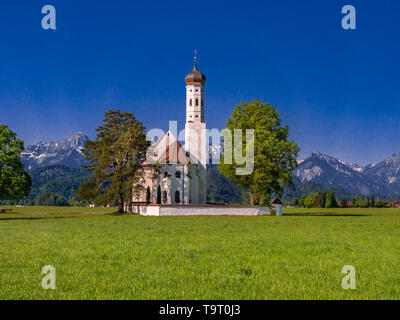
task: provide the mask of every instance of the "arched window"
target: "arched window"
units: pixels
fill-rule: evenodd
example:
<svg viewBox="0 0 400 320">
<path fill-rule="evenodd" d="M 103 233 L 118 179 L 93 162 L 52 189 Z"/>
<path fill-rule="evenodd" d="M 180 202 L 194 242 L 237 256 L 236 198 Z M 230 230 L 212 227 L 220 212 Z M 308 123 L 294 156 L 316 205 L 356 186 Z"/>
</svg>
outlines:
<svg viewBox="0 0 400 320">
<path fill-rule="evenodd" d="M 166 204 L 168 199 L 167 198 L 167 191 L 163 191 L 163 195 L 162 199 L 164 204 Z"/>
<path fill-rule="evenodd" d="M 199 99 L 196 99 L 196 106 L 199 106 Z"/>
<path fill-rule="evenodd" d="M 177 190 L 175 193 L 175 203 L 180 203 L 181 201 L 180 196 L 180 192 Z"/>
<path fill-rule="evenodd" d="M 192 99 L 190 99 L 189 104 L 191 107 L 192 105 Z"/>
<path fill-rule="evenodd" d="M 180 179 L 181 177 L 181 171 L 177 171 L 175 174 L 176 178 Z"/>
<path fill-rule="evenodd" d="M 168 177 L 169 174 L 167 170 L 166 172 L 165 170 L 164 177 Z"/>
</svg>

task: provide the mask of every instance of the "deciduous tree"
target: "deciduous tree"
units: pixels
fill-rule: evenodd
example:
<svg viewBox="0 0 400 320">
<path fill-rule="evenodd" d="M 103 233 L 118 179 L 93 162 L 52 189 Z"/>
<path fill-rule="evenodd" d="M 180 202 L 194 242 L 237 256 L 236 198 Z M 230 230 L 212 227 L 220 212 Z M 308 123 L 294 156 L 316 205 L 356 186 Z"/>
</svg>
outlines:
<svg viewBox="0 0 400 320">
<path fill-rule="evenodd" d="M 307 196 L 304 202 L 304 206 L 307 208 L 311 208 L 315 207 L 315 204 L 316 194 L 312 193 L 311 194 Z"/>
<path fill-rule="evenodd" d="M 347 199 L 343 198 L 340 202 L 340 207 L 343 208 L 347 208 L 348 206 Z"/>
<path fill-rule="evenodd" d="M 24 170 L 24 166 L 21 161 L 20 155 L 24 150 L 24 142 L 17 138 L 16 134 L 9 129 L 7 125 L 0 125 L 0 199 L 19 200 L 24 198 L 29 195 L 30 190 L 32 183 L 30 175 Z"/>
<path fill-rule="evenodd" d="M 306 198 L 307 198 L 307 195 L 306 194 L 302 194 L 300 199 L 299 201 L 299 205 L 303 207 L 304 207 L 304 203 Z"/>
<path fill-rule="evenodd" d="M 295 142 L 288 140 L 289 130 L 288 126 L 282 126 L 279 113 L 272 106 L 257 99 L 250 102 L 243 102 L 236 106 L 231 116 L 227 121 L 227 127 L 233 134 L 235 130 L 242 130 L 242 155 L 244 158 L 247 153 L 247 148 L 252 148 L 251 144 L 247 146 L 246 129 L 254 129 L 254 169 L 251 174 L 245 175 L 238 175 L 236 169 L 244 167 L 240 164 L 232 156 L 232 164 L 225 162 L 227 152 L 231 154 L 237 151 L 237 146 L 233 145 L 235 150 L 228 150 L 229 146 L 224 140 L 224 154 L 218 169 L 222 174 L 243 189 L 249 190 L 250 194 L 251 204 L 255 204 L 260 202 L 270 202 L 271 194 L 282 195 L 284 185 L 291 184 L 291 172 L 297 165 L 296 161 L 299 149 Z"/>
<path fill-rule="evenodd" d="M 325 208 L 336 208 L 338 206 L 335 193 L 327 192 L 325 195 Z"/>
</svg>

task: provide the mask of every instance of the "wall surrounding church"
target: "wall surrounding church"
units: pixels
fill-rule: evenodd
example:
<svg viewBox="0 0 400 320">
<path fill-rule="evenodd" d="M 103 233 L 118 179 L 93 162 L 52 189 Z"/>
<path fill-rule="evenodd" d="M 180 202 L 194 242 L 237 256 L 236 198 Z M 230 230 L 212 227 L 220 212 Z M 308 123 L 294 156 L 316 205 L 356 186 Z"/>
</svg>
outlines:
<svg viewBox="0 0 400 320">
<path fill-rule="evenodd" d="M 247 206 L 219 206 L 205 205 L 181 206 L 177 205 L 161 206 L 154 205 L 148 206 L 139 206 L 141 205 L 133 207 L 134 212 L 142 215 L 149 216 L 199 216 L 203 215 L 210 216 L 221 216 L 225 215 L 236 216 L 247 216 L 270 215 L 271 211 L 269 207 Z"/>
</svg>

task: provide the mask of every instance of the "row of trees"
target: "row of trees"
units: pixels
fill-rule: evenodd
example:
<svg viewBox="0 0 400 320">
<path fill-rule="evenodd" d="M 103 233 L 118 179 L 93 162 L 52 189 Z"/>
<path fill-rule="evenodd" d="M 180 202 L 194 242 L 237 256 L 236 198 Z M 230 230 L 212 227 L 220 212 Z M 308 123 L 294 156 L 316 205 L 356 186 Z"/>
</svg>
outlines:
<svg viewBox="0 0 400 320">
<path fill-rule="evenodd" d="M 375 200 L 373 196 L 369 197 L 353 197 L 350 203 L 346 198 L 340 199 L 340 202 L 337 201 L 335 193 L 329 192 L 319 192 L 317 193 L 312 193 L 308 195 L 303 194 L 300 199 L 294 198 L 293 200 L 286 203 L 289 206 L 296 206 L 308 208 L 334 208 L 338 207 L 345 208 L 349 207 L 358 208 L 372 208 L 370 207 L 382 208 L 386 206 L 386 202 L 381 200 Z"/>
<path fill-rule="evenodd" d="M 62 195 L 58 194 L 48 193 L 43 193 L 31 200 L 27 199 L 21 200 L 0 200 L 0 205 L 9 206 L 19 205 L 34 206 L 84 206 L 88 205 L 88 201 L 84 200 L 78 200 L 75 198 L 68 200 Z"/>
<path fill-rule="evenodd" d="M 309 208 L 334 208 L 338 207 L 338 204 L 335 193 L 329 192 L 320 192 L 316 193 L 312 193 L 308 195 L 304 194 L 302 195 L 300 199 L 295 198 L 291 201 L 287 202 L 287 205 L 292 206 L 297 206 Z"/>
<path fill-rule="evenodd" d="M 386 206 L 386 202 L 382 200 L 375 200 L 374 196 L 370 196 L 372 197 L 353 197 L 351 201 L 348 204 L 349 207 L 368 208 L 374 207 L 377 208 L 382 208 Z"/>
<path fill-rule="evenodd" d="M 45 193 L 36 197 L 33 203 L 34 203 L 35 206 L 68 206 L 69 204 L 67 200 L 61 195 L 57 194 Z"/>
</svg>

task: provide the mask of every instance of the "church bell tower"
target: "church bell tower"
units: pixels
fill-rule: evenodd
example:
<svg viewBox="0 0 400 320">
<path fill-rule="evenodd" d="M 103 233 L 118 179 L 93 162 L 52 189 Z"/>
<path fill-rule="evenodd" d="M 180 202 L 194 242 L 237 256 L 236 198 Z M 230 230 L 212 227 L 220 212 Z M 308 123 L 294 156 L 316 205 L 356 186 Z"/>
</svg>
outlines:
<svg viewBox="0 0 400 320">
<path fill-rule="evenodd" d="M 186 114 L 185 137 L 185 149 L 190 154 L 190 158 L 197 164 L 196 178 L 194 190 L 196 190 L 192 203 L 202 204 L 206 204 L 206 182 L 205 174 L 208 154 L 207 150 L 205 113 L 204 110 L 204 93 L 206 76 L 197 70 L 197 58 L 195 54 L 194 63 L 194 67 L 192 71 L 185 76 L 186 86 Z"/>
</svg>

